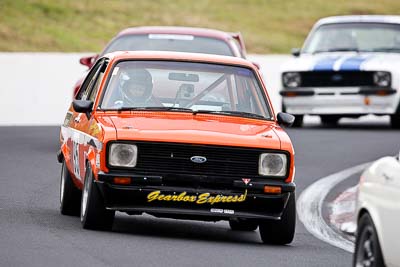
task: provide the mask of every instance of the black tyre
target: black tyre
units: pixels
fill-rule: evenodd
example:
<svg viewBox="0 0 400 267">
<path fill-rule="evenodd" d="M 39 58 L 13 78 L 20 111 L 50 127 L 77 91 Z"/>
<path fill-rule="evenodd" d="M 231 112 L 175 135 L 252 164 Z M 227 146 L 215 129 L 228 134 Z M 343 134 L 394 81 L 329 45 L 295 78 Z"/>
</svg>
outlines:
<svg viewBox="0 0 400 267">
<path fill-rule="evenodd" d="M 60 212 L 64 215 L 79 216 L 80 212 L 81 192 L 73 183 L 71 175 L 68 170 L 66 166 L 65 161 L 63 161 L 62 164 L 60 184 Z"/>
<path fill-rule="evenodd" d="M 356 240 L 355 251 L 353 258 L 353 266 L 360 266 L 381 267 L 385 266 L 380 245 L 376 230 L 372 220 L 368 213 L 364 213 L 361 217 L 358 223 Z"/>
<path fill-rule="evenodd" d="M 400 129 L 400 115 L 396 114 L 395 115 L 391 115 L 390 117 L 391 127 L 394 129 Z"/>
<path fill-rule="evenodd" d="M 321 122 L 323 125 L 330 126 L 335 126 L 337 125 L 340 118 L 339 116 L 327 115 L 322 115 L 324 116 L 320 116 L 321 120 Z"/>
<path fill-rule="evenodd" d="M 229 223 L 231 230 L 238 231 L 253 231 L 257 229 L 258 228 L 258 224 L 256 221 L 240 219 L 236 219 L 238 220 L 229 220 Z"/>
<path fill-rule="evenodd" d="M 295 192 L 291 193 L 286 207 L 282 215 L 281 220 L 264 220 L 259 222 L 259 226 L 260 234 L 261 238 L 264 243 L 282 245 L 288 244 L 292 242 L 294 237 L 295 232 L 296 220 L 296 207 Z"/>
<path fill-rule="evenodd" d="M 93 178 L 93 174 L 89 162 L 86 167 L 84 186 L 82 194 L 81 209 L 81 219 L 82 227 L 86 229 L 101 230 L 111 230 L 114 218 L 115 211 L 111 211 L 106 209 L 104 205 L 104 201 L 98 188 L 95 183 Z"/>
<path fill-rule="evenodd" d="M 297 128 L 298 128 L 302 127 L 303 123 L 303 121 L 304 115 L 294 115 L 295 117 L 294 124 L 293 122 L 292 127 Z"/>
</svg>

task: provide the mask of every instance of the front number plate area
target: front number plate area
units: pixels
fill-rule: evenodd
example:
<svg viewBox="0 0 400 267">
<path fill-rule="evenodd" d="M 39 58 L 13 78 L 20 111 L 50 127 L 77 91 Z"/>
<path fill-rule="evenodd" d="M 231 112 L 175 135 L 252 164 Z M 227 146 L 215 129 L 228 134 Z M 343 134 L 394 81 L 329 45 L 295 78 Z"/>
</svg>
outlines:
<svg viewBox="0 0 400 267">
<path fill-rule="evenodd" d="M 220 203 L 240 203 L 246 201 L 247 195 L 247 189 L 243 194 L 238 194 L 226 195 L 220 194 L 214 195 L 210 193 L 192 194 L 185 192 L 170 194 L 163 193 L 160 191 L 153 191 L 147 194 L 147 202 L 185 202 L 189 204 L 203 205 L 206 204 L 212 205 Z M 218 211 L 214 211 L 214 212 L 222 213 Z M 223 213 L 225 213 L 223 209 Z"/>
</svg>

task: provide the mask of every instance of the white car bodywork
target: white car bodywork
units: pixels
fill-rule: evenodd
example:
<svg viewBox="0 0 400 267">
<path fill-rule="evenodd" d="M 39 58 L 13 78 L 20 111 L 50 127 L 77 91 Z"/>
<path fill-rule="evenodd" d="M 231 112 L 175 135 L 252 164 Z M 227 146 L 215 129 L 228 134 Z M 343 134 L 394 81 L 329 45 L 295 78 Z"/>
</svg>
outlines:
<svg viewBox="0 0 400 267">
<path fill-rule="evenodd" d="M 323 27 L 346 27 L 350 29 L 353 25 L 366 23 L 392 25 L 396 32 L 398 24 L 399 34 L 393 39 L 399 40 L 400 49 L 400 16 L 339 16 L 321 19 L 317 22 L 309 34 L 299 55 L 282 65 L 281 71 L 282 75 L 282 87 L 280 92 L 283 97 L 282 104 L 283 110 L 294 115 L 336 115 L 340 117 L 355 117 L 368 114 L 383 115 L 400 114 L 400 50 L 384 52 L 354 50 L 338 51 L 320 51 L 312 53 L 306 50 L 312 46 L 312 39 L 318 36 L 316 32 Z M 391 80 L 388 86 L 375 85 L 372 79 L 375 72 L 390 72 Z M 302 78 L 298 86 L 292 87 L 285 84 L 283 74 L 288 73 L 299 73 Z M 325 72 L 324 85 L 315 83 L 316 79 L 321 81 Z M 364 74 L 358 78 L 361 82 L 359 85 L 353 75 Z M 304 75 L 312 75 L 307 81 Z M 365 77 L 371 80 L 367 84 Z"/>
<path fill-rule="evenodd" d="M 375 226 L 382 251 L 383 256 L 386 266 L 400 266 L 400 206 L 400 164 L 399 157 L 384 157 L 374 162 L 362 175 L 360 180 L 357 204 L 357 219 L 366 212 L 370 215 Z"/>
</svg>

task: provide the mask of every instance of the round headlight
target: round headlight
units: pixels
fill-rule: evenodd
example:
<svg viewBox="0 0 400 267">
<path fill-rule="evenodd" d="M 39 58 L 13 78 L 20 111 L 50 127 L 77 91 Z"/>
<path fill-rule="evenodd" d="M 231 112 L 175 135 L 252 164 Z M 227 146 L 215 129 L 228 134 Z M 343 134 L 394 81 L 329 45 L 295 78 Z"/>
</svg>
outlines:
<svg viewBox="0 0 400 267">
<path fill-rule="evenodd" d="M 126 167 L 134 167 L 136 166 L 137 156 L 137 147 L 136 145 L 126 144 L 116 144 L 116 143 L 111 145 L 109 153 L 109 163 L 111 166 Z"/>
<path fill-rule="evenodd" d="M 284 86 L 287 87 L 293 88 L 298 87 L 301 85 L 301 76 L 299 73 L 295 72 L 285 72 L 282 77 L 282 81 Z"/>
<path fill-rule="evenodd" d="M 391 76 L 389 72 L 378 71 L 374 73 L 373 78 L 374 84 L 376 85 L 385 87 L 390 86 L 391 80 Z"/>
<path fill-rule="evenodd" d="M 287 159 L 285 154 L 264 153 L 260 155 L 259 170 L 259 174 L 262 175 L 280 176 L 284 176 L 286 173 L 286 167 Z"/>
</svg>

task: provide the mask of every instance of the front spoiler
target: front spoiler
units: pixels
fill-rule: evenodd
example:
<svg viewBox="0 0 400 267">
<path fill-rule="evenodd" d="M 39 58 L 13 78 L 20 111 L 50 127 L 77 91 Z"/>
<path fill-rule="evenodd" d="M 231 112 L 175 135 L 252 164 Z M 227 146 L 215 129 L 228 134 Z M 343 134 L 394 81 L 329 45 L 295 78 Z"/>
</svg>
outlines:
<svg viewBox="0 0 400 267">
<path fill-rule="evenodd" d="M 229 190 L 201 189 L 145 185 L 117 185 L 102 181 L 95 182 L 104 198 L 104 202 L 107 209 L 125 212 L 129 214 L 140 214 L 144 212 L 160 217 L 166 217 L 183 219 L 210 220 L 214 221 L 221 220 L 227 220 L 231 218 L 261 219 L 270 219 L 279 220 L 285 208 L 290 195 L 294 192 L 295 186 L 293 183 L 286 187 L 281 194 L 267 194 L 260 192 L 255 192 L 254 189 L 237 189 Z M 149 201 L 149 193 L 160 191 L 157 194 L 164 196 L 178 196 L 182 194 L 189 197 L 198 198 L 203 194 L 209 194 L 210 197 L 223 196 L 231 196 L 231 200 L 245 195 L 245 200 L 240 202 L 227 202 L 205 203 L 200 204 L 195 201 L 172 200 L 164 201 L 155 200 Z"/>
<path fill-rule="evenodd" d="M 343 117 L 354 117 L 371 114 L 378 115 L 387 115 L 394 114 L 399 107 L 400 92 L 393 88 L 356 87 L 335 87 L 309 88 L 285 89 L 279 92 L 282 97 L 282 103 L 286 112 L 296 115 L 339 115 Z"/>
</svg>

